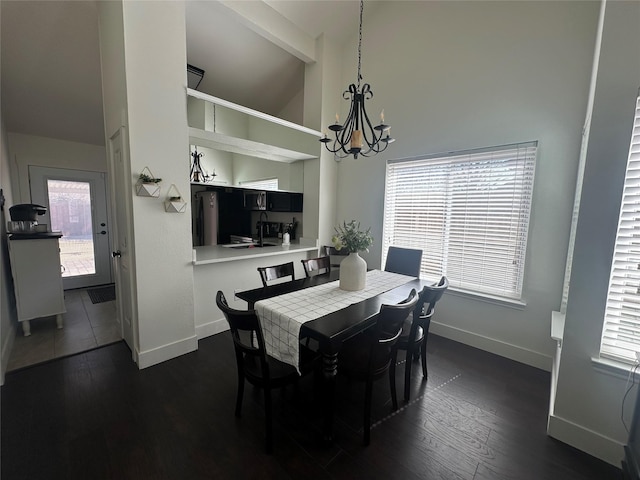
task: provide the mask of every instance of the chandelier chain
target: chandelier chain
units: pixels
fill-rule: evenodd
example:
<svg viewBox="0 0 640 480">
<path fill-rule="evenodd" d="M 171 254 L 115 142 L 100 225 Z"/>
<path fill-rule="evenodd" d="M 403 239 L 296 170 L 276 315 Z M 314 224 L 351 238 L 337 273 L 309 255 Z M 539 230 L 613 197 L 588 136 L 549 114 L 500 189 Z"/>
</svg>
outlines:
<svg viewBox="0 0 640 480">
<path fill-rule="evenodd" d="M 363 14 L 363 8 L 364 0 L 360 0 L 360 8 L 359 31 L 358 55 L 357 87 L 359 92 L 360 89 L 361 73 L 361 52 L 362 36 Z"/>
</svg>

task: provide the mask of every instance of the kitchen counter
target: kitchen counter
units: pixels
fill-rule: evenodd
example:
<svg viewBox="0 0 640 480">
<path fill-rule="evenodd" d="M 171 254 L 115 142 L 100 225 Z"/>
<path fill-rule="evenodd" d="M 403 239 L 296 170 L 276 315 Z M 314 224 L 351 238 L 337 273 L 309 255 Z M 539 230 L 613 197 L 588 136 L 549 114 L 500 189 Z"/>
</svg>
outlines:
<svg viewBox="0 0 640 480">
<path fill-rule="evenodd" d="M 303 240 L 302 244 L 297 242 L 291 244 L 287 246 L 283 245 L 278 241 L 276 246 L 272 246 L 241 248 L 226 247 L 221 245 L 209 246 L 198 246 L 193 248 L 193 265 L 199 265 L 228 262 L 246 259 L 265 257 L 288 254 L 298 252 L 317 251 L 318 249 L 315 240 L 311 242 Z M 274 243 L 273 239 L 265 239 L 265 242 Z"/>
<path fill-rule="evenodd" d="M 61 232 L 30 232 L 28 233 L 9 233 L 8 236 L 10 240 L 22 240 L 45 239 L 53 238 L 58 239 L 63 236 Z"/>
</svg>

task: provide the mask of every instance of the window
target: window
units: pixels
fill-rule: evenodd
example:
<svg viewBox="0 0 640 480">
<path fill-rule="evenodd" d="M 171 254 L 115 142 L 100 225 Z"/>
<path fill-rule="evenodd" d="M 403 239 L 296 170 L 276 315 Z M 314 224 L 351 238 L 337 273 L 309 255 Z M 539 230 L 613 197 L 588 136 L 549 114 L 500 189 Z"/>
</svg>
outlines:
<svg viewBox="0 0 640 480">
<path fill-rule="evenodd" d="M 625 361 L 636 362 L 636 352 L 640 350 L 640 95 L 636 102 L 636 107 L 621 205 L 619 222 L 614 250 L 601 347 L 601 355 Z"/>
<path fill-rule="evenodd" d="M 404 160 L 392 160 L 387 163 L 383 246 L 384 256 L 390 245 L 423 249 L 421 275 L 427 277 L 447 276 L 452 288 L 516 299 L 521 299 L 527 238 L 534 176 L 537 142 Z"/>
<path fill-rule="evenodd" d="M 268 179 L 256 180 L 240 182 L 243 187 L 266 190 L 278 190 L 278 178 L 272 178 Z"/>
</svg>

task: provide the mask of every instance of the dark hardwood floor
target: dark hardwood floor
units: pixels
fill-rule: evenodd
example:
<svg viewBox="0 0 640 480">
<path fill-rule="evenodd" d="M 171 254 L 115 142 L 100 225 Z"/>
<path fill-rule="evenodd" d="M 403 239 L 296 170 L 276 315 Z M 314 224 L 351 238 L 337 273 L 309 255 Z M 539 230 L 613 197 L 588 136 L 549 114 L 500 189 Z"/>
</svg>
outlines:
<svg viewBox="0 0 640 480">
<path fill-rule="evenodd" d="M 374 393 L 372 443 L 363 448 L 361 416 L 364 394 L 362 384 L 337 381 L 336 445 L 326 448 L 320 443 L 322 412 L 312 376 L 303 378 L 298 387 L 274 395 L 274 454 L 264 454 L 262 394 L 248 385 L 241 419 L 234 418 L 236 371 L 231 338 L 227 332 L 200 341 L 198 351 L 138 372 L 124 342 L 7 374 L 1 397 L 1 475 L 3 480 L 22 479 L 265 479 L 366 478 L 373 479 L 588 480 L 622 479 L 620 470 L 548 437 L 545 433 L 549 391 L 549 374 L 433 335 L 428 346 L 430 380 L 421 383 L 421 369 L 416 367 L 411 402 L 391 415 L 387 381 L 378 381 Z M 404 368 L 398 368 L 398 389 L 401 393 Z"/>
</svg>

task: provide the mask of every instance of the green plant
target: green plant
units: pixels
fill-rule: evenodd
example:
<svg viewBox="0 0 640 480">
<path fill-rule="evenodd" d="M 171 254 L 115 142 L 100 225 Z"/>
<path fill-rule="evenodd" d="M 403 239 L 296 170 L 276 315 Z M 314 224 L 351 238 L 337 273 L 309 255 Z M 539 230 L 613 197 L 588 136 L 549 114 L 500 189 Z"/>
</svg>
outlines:
<svg viewBox="0 0 640 480">
<path fill-rule="evenodd" d="M 158 183 L 162 181 L 162 179 L 149 176 L 149 175 L 142 173 L 138 176 L 138 180 L 142 183 Z"/>
<path fill-rule="evenodd" d="M 349 222 L 343 222 L 343 225 L 339 225 L 335 228 L 336 234 L 332 238 L 332 244 L 337 250 L 341 250 L 345 249 L 351 253 L 363 251 L 368 251 L 368 248 L 373 244 L 373 238 L 370 232 L 371 228 L 370 227 L 365 231 L 360 230 L 360 223 L 353 220 Z"/>
</svg>

